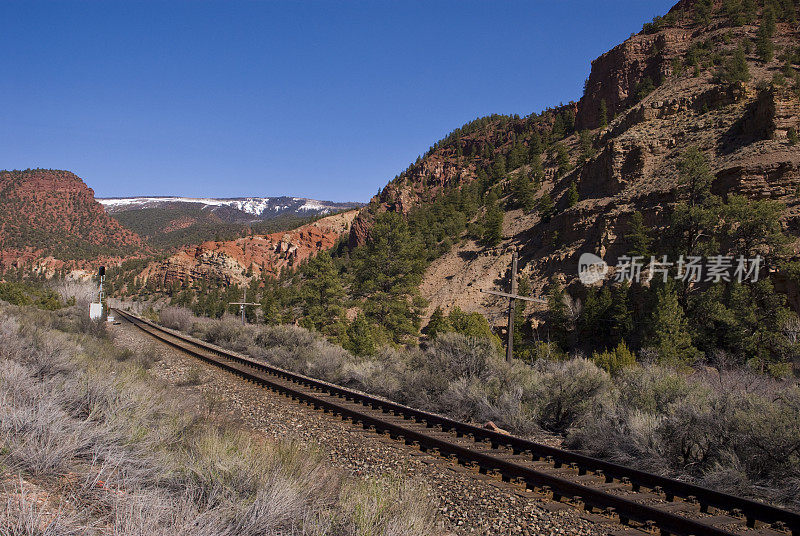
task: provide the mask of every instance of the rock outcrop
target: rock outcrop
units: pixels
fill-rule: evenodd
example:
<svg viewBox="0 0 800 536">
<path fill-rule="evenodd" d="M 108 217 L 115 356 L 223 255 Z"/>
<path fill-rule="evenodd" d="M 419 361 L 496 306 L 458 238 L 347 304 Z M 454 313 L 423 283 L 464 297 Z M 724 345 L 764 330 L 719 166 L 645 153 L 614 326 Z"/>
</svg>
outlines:
<svg viewBox="0 0 800 536">
<path fill-rule="evenodd" d="M 69 171 L 35 169 L 20 171 L 0 171 L 0 268 L 34 268 L 45 273 L 69 265 L 99 264 L 114 258 L 142 251 L 142 241 L 137 235 L 123 228 L 116 220 L 109 216 L 94 197 L 94 192 L 78 177 Z"/>
<path fill-rule="evenodd" d="M 326 217 L 288 232 L 249 236 L 230 241 L 215 242 L 211 241 L 181 251 L 162 262 L 149 266 L 141 276 L 144 280 L 155 279 L 160 286 L 193 286 L 204 280 L 211 282 L 220 282 L 226 285 L 247 283 L 251 277 L 259 277 L 266 273 L 273 276 L 279 275 L 281 270 L 295 267 L 320 251 L 333 248 L 342 237 L 347 235 L 357 210 Z"/>
<path fill-rule="evenodd" d="M 593 61 L 590 75 L 586 83 L 586 90 L 578 105 L 578 112 L 576 118 L 576 126 L 579 130 L 597 128 L 600 124 L 601 103 L 605 103 L 608 121 L 635 101 L 637 88 L 647 79 L 656 84 L 672 75 L 671 60 L 685 53 L 691 41 L 691 30 L 684 28 L 671 28 L 656 34 L 637 34 Z"/>
<path fill-rule="evenodd" d="M 769 63 L 759 58 L 755 45 L 762 7 L 736 23 L 720 1 L 715 1 L 706 16 L 697 17 L 695 0 L 682 0 L 663 18 L 595 60 L 581 100 L 523 118 L 493 116 L 457 129 L 390 183 L 357 218 L 350 233 L 350 247 L 356 247 L 367 238 L 372 217 L 383 211 L 406 212 L 436 196 L 447 187 L 466 184 L 485 173 L 502 197 L 511 194 L 514 179 L 531 174 L 530 163 L 510 166 L 498 176 L 495 165 L 501 154 L 510 163 L 513 147 L 529 151 L 536 131 L 545 139 L 551 132 L 555 117 L 575 117 L 566 137 L 552 139 L 567 150 L 570 165 L 560 168 L 554 144 L 539 154 L 545 168 L 538 194 L 548 193 L 557 207 L 553 217 L 543 222 L 536 211 L 506 210 L 502 243 L 489 249 L 470 239 L 454 245 L 453 249 L 431 264 L 420 289 L 429 302 L 429 314 L 437 305 L 446 310 L 454 303 L 465 310 L 501 316 L 504 304 L 477 292 L 505 282 L 510 247 L 519 248 L 521 271 L 530 277 L 535 292 L 541 291 L 554 275 L 569 283 L 577 274 L 578 257 L 585 251 L 600 254 L 612 264 L 625 250 L 632 214 L 639 210 L 655 236 L 662 230 L 678 191 L 678 158 L 690 147 L 697 147 L 708 157 L 715 179 L 711 190 L 724 197 L 734 193 L 756 198 L 779 200 L 787 206 L 782 217 L 787 230 L 800 237 L 800 147 L 789 133 L 800 131 L 800 66 L 796 54 L 782 55 L 778 51 L 797 51 L 800 34 L 788 16 L 779 20 L 772 40 L 777 54 Z M 741 46 L 750 76 L 729 77 L 721 76 Z M 567 201 L 567 192 L 574 183 L 581 197 L 576 205 Z M 606 106 L 608 124 L 601 127 L 601 102 Z"/>
</svg>

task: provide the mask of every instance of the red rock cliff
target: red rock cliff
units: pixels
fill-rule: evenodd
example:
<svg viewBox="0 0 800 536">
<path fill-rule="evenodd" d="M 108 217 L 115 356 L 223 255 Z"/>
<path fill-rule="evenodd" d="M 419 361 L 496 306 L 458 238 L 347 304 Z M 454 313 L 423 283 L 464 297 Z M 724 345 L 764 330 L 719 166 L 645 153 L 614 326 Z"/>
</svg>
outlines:
<svg viewBox="0 0 800 536">
<path fill-rule="evenodd" d="M 322 250 L 331 249 L 343 235 L 347 234 L 357 211 L 350 211 L 324 218 L 291 231 L 245 237 L 230 241 L 217 242 L 211 241 L 181 251 L 163 262 L 149 267 L 142 275 L 146 279 L 155 278 L 160 285 L 169 286 L 173 284 L 193 284 L 201 280 L 220 281 L 226 284 L 240 284 L 248 281 L 248 270 L 253 277 L 261 276 L 264 272 L 277 276 L 282 269 L 295 266 Z"/>
<path fill-rule="evenodd" d="M 124 255 L 139 250 L 142 246 L 142 241 L 137 235 L 124 228 L 114 219 L 106 214 L 103 208 L 94 198 L 94 192 L 77 176 L 67 171 L 35 169 L 22 171 L 0 171 L 0 263 L 3 267 L 28 265 L 32 262 L 46 256 L 68 261 L 87 261 L 93 258 Z"/>
</svg>

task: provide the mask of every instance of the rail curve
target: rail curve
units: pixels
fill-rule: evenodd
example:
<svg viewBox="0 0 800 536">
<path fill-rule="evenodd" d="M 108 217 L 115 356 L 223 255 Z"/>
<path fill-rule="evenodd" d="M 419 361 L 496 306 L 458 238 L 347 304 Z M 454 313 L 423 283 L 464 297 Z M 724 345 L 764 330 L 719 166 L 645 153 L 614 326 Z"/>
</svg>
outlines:
<svg viewBox="0 0 800 536">
<path fill-rule="evenodd" d="M 551 495 L 554 500 L 574 502 L 633 529 L 685 536 L 786 535 L 800 536 L 800 515 L 784 509 L 561 449 L 471 425 L 279 368 L 168 329 L 120 309 L 114 309 L 120 316 L 151 336 L 171 346 L 246 379 L 310 405 L 414 445 L 424 451 L 431 451 L 464 465 L 476 466 L 481 473 L 494 472 L 505 481 L 514 481 L 532 490 Z"/>
</svg>

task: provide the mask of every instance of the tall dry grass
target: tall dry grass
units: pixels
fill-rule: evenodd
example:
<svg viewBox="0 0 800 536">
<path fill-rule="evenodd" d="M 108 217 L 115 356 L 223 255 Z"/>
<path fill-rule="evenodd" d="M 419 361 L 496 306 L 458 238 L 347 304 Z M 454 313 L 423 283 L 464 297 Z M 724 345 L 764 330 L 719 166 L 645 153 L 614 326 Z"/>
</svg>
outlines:
<svg viewBox="0 0 800 536">
<path fill-rule="evenodd" d="M 58 505 L 49 504 L 46 516 L 36 500 L 12 489 L 0 489 L 0 534 L 106 534 L 110 528 L 117 535 L 198 535 L 326 534 L 357 535 L 390 534 L 426 535 L 437 533 L 433 508 L 425 493 L 412 483 L 389 478 L 370 483 L 354 480 L 326 464 L 321 454 L 299 444 L 260 441 L 244 431 L 206 423 L 196 409 L 179 400 L 150 378 L 139 357 L 117 349 L 71 317 L 81 311 L 53 313 L 5 307 L 0 313 L 0 470 L 15 481 L 51 485 L 50 495 L 59 497 Z M 376 508 L 382 500 L 392 504 L 392 508 Z M 373 512 L 366 518 L 359 512 Z"/>
<path fill-rule="evenodd" d="M 61 298 L 64 303 L 74 299 L 76 305 L 85 306 L 92 302 L 96 301 L 98 297 L 99 287 L 94 281 L 82 279 L 71 279 L 67 278 L 52 282 L 52 288 Z"/>
</svg>

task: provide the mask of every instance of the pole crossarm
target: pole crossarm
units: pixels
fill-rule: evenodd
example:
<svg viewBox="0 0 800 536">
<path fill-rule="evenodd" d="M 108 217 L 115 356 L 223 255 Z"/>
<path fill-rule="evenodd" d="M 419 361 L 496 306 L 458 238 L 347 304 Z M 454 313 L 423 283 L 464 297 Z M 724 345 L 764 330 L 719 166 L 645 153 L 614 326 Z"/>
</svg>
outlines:
<svg viewBox="0 0 800 536">
<path fill-rule="evenodd" d="M 513 294 L 503 292 L 488 290 L 481 289 L 480 292 L 509 298 L 541 303 L 548 303 L 546 300 Z"/>
<path fill-rule="evenodd" d="M 241 316 L 241 321 L 244 326 L 246 322 L 245 317 L 245 306 L 258 306 L 262 304 L 256 303 L 246 302 L 247 292 L 246 287 L 243 291 L 243 302 L 229 302 L 229 305 L 239 305 Z"/>
<path fill-rule="evenodd" d="M 541 299 L 518 295 L 517 290 L 517 275 L 519 255 L 517 248 L 513 248 L 512 257 L 512 262 L 510 274 L 510 292 L 504 292 L 480 289 L 480 292 L 502 297 L 508 298 L 508 314 L 506 357 L 507 361 L 512 361 L 514 353 L 514 341 L 515 309 L 515 300 L 519 299 L 525 301 L 544 303 L 548 303 Z"/>
</svg>

